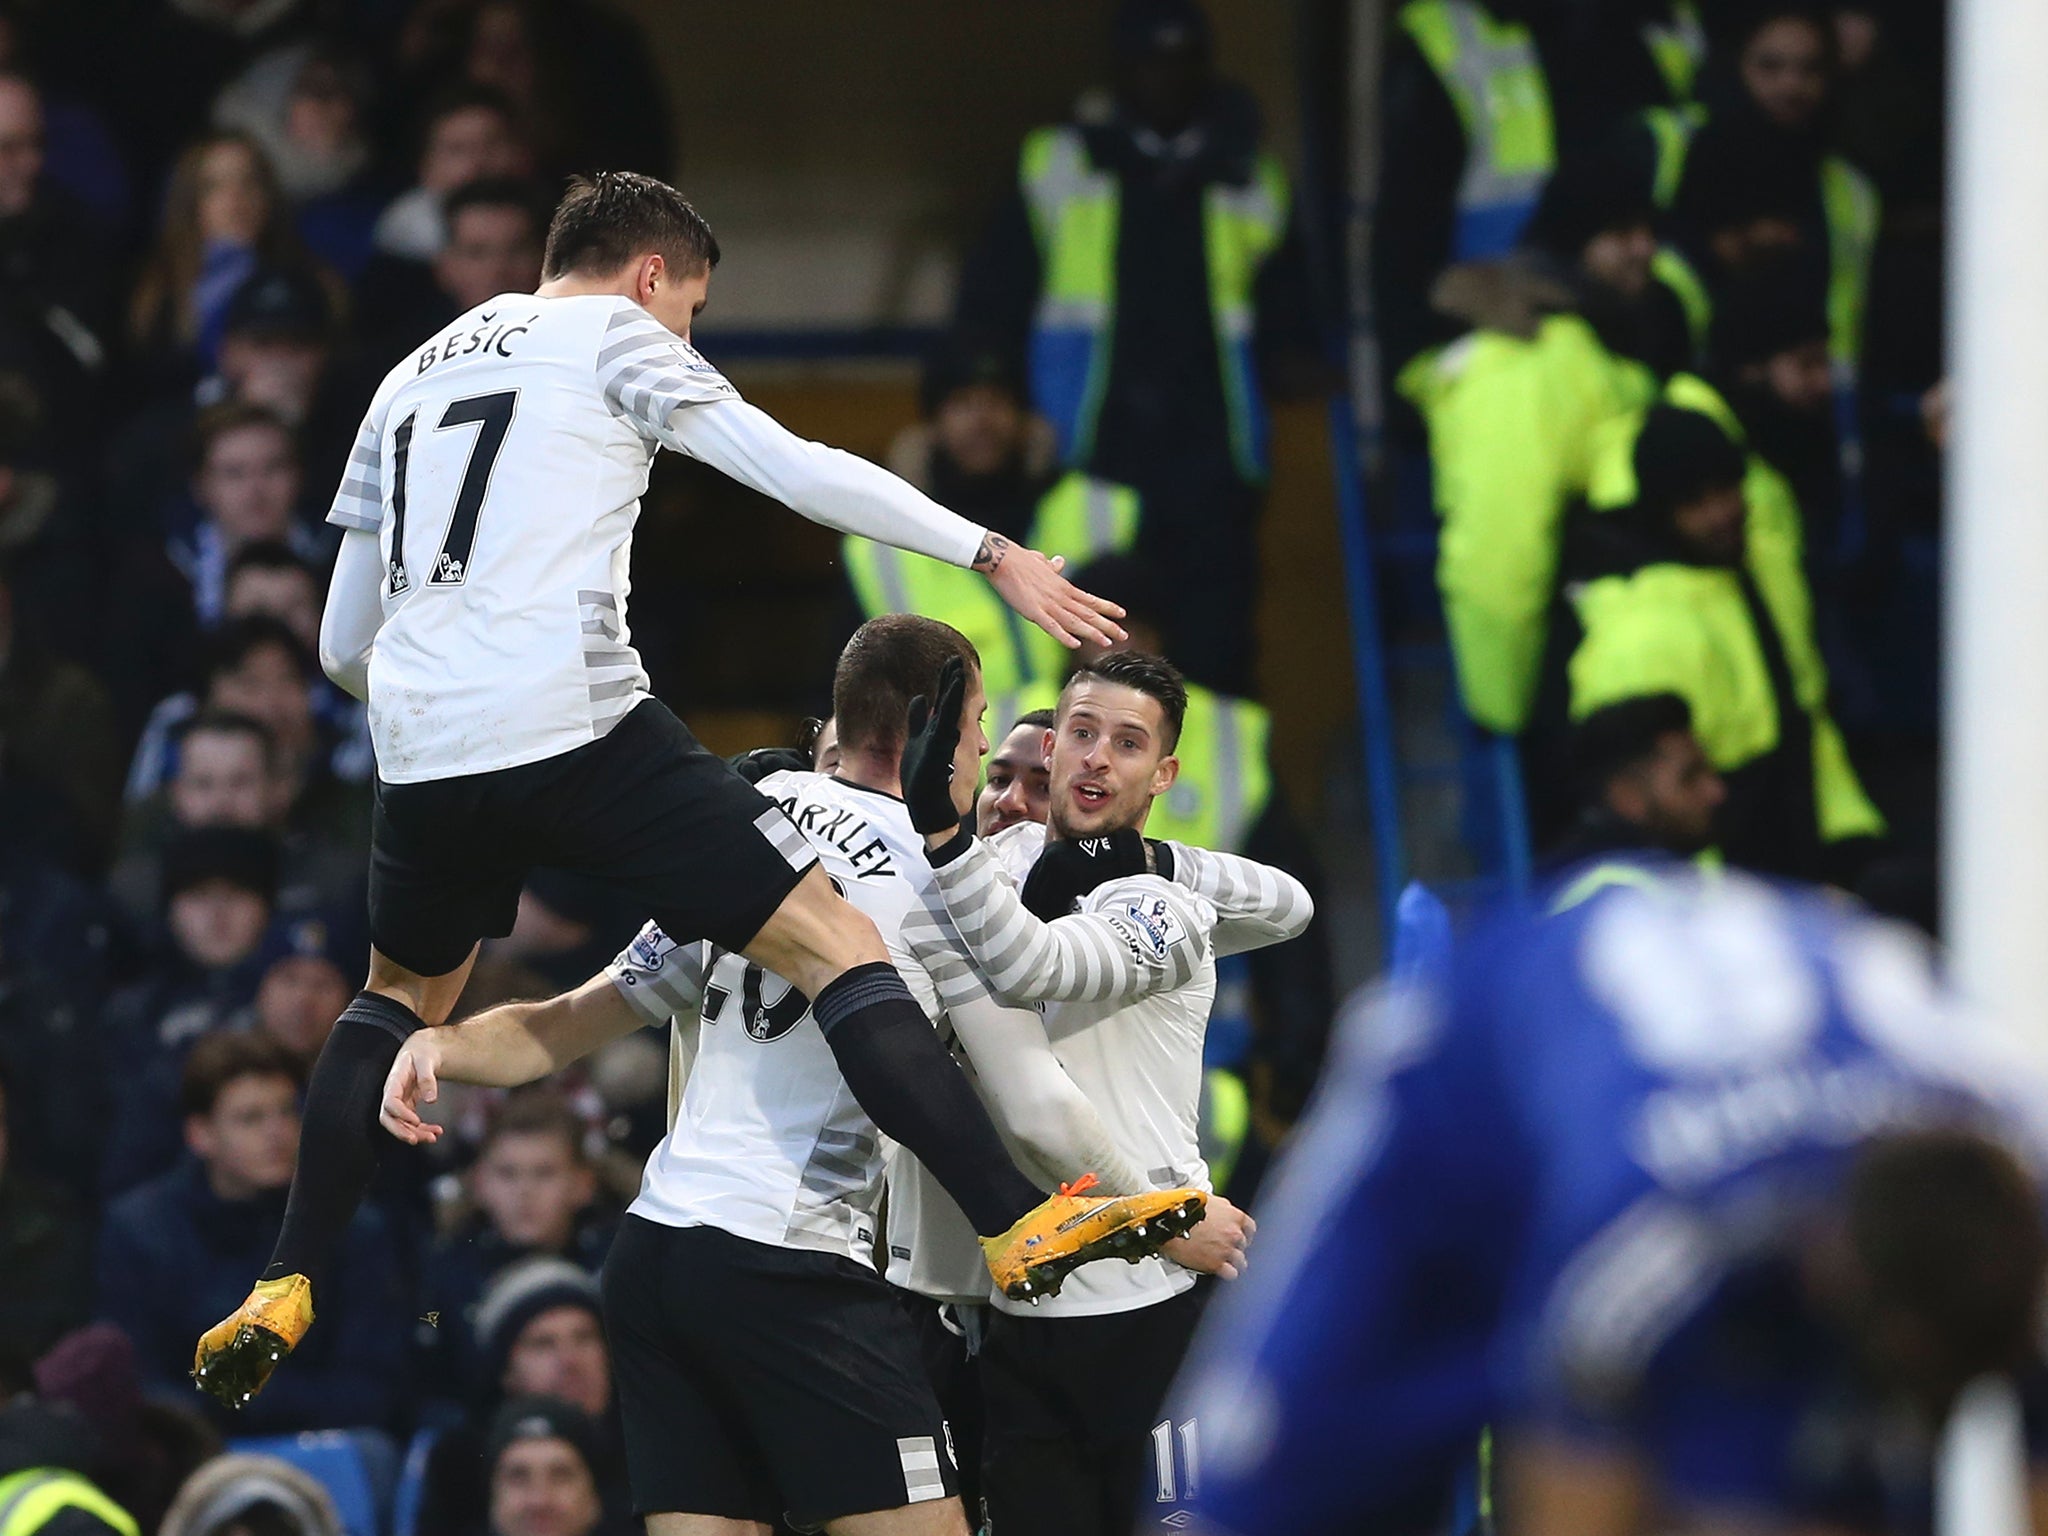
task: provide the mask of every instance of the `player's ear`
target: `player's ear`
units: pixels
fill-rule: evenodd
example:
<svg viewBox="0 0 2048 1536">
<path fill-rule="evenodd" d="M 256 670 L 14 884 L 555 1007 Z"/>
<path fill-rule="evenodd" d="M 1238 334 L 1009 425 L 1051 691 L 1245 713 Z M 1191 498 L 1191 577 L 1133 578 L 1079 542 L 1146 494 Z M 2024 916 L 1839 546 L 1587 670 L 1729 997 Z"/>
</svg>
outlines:
<svg viewBox="0 0 2048 1536">
<path fill-rule="evenodd" d="M 651 253 L 641 258 L 635 276 L 635 299 L 644 306 L 668 277 L 665 260 L 659 253 Z"/>
<path fill-rule="evenodd" d="M 1150 789 L 1151 796 L 1157 797 L 1167 792 L 1177 780 L 1179 768 L 1178 756 L 1170 754 L 1161 759 L 1154 771 Z"/>
</svg>

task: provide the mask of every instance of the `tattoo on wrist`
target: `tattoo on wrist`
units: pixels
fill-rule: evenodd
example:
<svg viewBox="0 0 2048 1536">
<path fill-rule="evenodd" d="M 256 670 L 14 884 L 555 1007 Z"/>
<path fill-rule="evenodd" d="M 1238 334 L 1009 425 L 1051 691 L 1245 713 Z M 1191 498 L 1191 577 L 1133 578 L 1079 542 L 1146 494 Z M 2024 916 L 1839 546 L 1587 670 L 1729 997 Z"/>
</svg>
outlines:
<svg viewBox="0 0 2048 1536">
<path fill-rule="evenodd" d="M 984 536 L 972 568 L 987 575 L 993 575 L 1000 566 L 1011 547 L 1010 541 L 998 534 L 990 533 Z"/>
</svg>

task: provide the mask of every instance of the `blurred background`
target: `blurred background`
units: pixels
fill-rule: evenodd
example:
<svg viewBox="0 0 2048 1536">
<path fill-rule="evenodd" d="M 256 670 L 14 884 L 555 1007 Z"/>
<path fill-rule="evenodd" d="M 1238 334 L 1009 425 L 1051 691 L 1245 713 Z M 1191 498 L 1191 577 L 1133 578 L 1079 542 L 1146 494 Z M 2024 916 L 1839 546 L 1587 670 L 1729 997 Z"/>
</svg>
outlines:
<svg viewBox="0 0 2048 1536">
<path fill-rule="evenodd" d="M 224 1528 L 255 1478 L 303 1524 L 579 1536 L 626 1518 L 609 1377 L 590 1278 L 662 1119 L 663 1045 L 630 1040 L 544 1092 L 466 1102 L 433 1159 L 395 1157 L 358 1231 L 346 1304 L 242 1422 L 215 1420 L 182 1382 L 192 1335 L 231 1306 L 282 1202 L 297 1133 L 293 1094 L 360 966 L 370 753 L 361 710 L 323 679 L 311 654 L 334 540 L 322 520 L 361 412 L 382 373 L 474 304 L 535 284 L 546 220 L 567 173 L 612 166 L 671 178 L 711 221 L 725 253 L 694 339 L 745 395 L 800 432 L 889 464 L 968 516 L 1066 555 L 1198 684 L 1182 779 L 1153 830 L 1284 864 L 1318 893 L 1317 930 L 1224 976 L 1209 1051 L 1236 1195 L 1248 1200 L 1313 1084 L 1337 1004 L 1443 915 L 1588 851 L 1715 844 L 1732 862 L 1834 883 L 1933 924 L 1945 6 L 1686 0 L 1094 0 L 1032 6 L 719 6 L 651 0 L 11 0 L 0 4 L 0 1402 L 0 1470 L 85 1466 L 141 1530 Z M 658 691 L 719 752 L 785 743 L 826 707 L 837 648 L 865 614 L 912 606 L 968 629 L 990 662 L 991 736 L 1056 693 L 1060 665 L 937 571 L 861 553 L 694 464 L 662 456 L 637 534 L 634 633 Z M 642 917 L 571 877 L 538 875 L 464 1008 L 577 983 L 607 960 Z M 575 1403 L 591 1495 L 567 1510 L 519 1507 L 494 1413 L 534 1391 Z M 1629 710 L 1673 695 L 1702 774 L 1631 790 L 1668 717 Z M 208 1464 L 228 1434 L 297 1463 Z"/>
</svg>

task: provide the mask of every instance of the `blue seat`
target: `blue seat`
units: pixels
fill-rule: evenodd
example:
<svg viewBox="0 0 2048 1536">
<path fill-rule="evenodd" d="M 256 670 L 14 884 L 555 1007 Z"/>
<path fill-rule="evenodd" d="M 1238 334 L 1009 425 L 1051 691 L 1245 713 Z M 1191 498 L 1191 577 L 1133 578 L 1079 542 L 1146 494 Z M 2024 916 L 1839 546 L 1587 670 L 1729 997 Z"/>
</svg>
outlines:
<svg viewBox="0 0 2048 1536">
<path fill-rule="evenodd" d="M 378 1430 L 361 1429 L 312 1431 L 291 1435 L 239 1438 L 229 1442 L 232 1450 L 276 1457 L 301 1469 L 325 1487 L 349 1536 L 386 1536 L 386 1518 L 398 1479 L 398 1453 L 390 1438 Z"/>
<path fill-rule="evenodd" d="M 392 1505 L 390 1536 L 417 1536 L 419 1516 L 424 1499 L 426 1480 L 433 1448 L 444 1432 L 438 1427 L 423 1427 L 416 1432 L 408 1445 Z"/>
</svg>

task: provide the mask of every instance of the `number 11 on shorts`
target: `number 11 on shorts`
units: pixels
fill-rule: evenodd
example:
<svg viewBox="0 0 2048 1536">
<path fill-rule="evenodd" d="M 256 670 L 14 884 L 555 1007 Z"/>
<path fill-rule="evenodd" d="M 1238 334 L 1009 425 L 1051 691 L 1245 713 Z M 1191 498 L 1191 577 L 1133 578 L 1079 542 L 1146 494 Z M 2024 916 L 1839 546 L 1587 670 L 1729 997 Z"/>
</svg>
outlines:
<svg viewBox="0 0 2048 1536">
<path fill-rule="evenodd" d="M 1169 1504 L 1194 1496 L 1197 1492 L 1198 1468 L 1197 1420 L 1191 1419 L 1176 1425 L 1170 1420 L 1160 1421 L 1151 1431 L 1155 1461 L 1157 1503 Z"/>
</svg>

